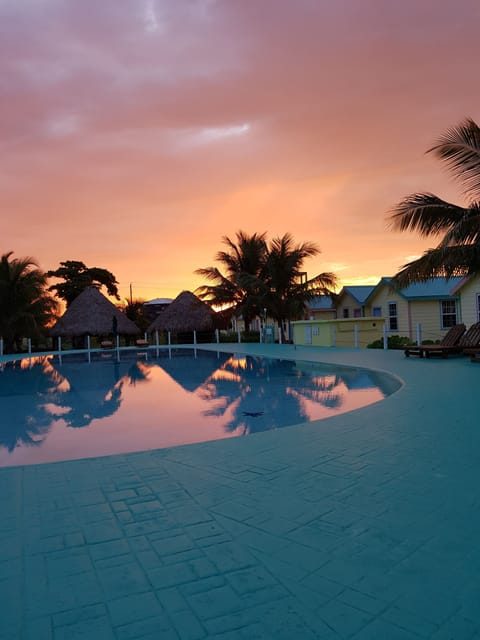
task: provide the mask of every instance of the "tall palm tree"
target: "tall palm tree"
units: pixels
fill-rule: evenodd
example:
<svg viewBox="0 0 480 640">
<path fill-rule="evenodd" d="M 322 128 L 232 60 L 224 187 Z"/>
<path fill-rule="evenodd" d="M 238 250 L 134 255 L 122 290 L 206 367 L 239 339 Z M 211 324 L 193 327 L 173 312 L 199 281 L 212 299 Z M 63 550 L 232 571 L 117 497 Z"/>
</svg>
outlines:
<svg viewBox="0 0 480 640">
<path fill-rule="evenodd" d="M 450 277 L 460 275 L 468 275 L 480 273 L 480 128 L 472 119 L 466 119 L 459 125 L 448 130 L 428 152 L 432 152 L 444 162 L 462 184 L 467 201 L 467 207 L 462 207 L 445 201 L 430 193 L 416 193 L 407 197 L 393 208 L 390 218 L 392 227 L 397 230 L 417 231 L 424 236 L 442 236 L 438 245 L 425 251 L 421 257 L 404 265 L 396 275 L 394 280 L 398 286 L 406 286 L 412 282 L 425 281 L 436 276 Z"/>
<path fill-rule="evenodd" d="M 286 232 L 282 237 L 274 238 L 269 245 L 265 271 L 266 275 L 267 293 L 264 303 L 269 315 L 278 322 L 282 340 L 284 339 L 285 321 L 297 319 L 302 316 L 307 302 L 319 294 L 331 295 L 332 291 L 336 285 L 336 276 L 330 272 L 324 272 L 309 280 L 304 278 L 305 272 L 303 268 L 304 261 L 308 258 L 316 255 L 321 252 L 315 243 L 309 242 L 295 244 L 292 235 Z"/>
<path fill-rule="evenodd" d="M 18 258 L 11 258 L 13 252 L 9 252 L 0 257 L 0 336 L 4 339 L 6 352 L 20 350 L 21 339 L 25 337 L 36 338 L 40 337 L 44 328 L 53 320 L 57 307 L 57 303 L 46 291 L 46 276 L 32 257 Z"/>
<path fill-rule="evenodd" d="M 265 285 L 262 279 L 266 260 L 266 248 L 265 233 L 249 235 L 241 230 L 236 233 L 235 241 L 225 235 L 222 239 L 228 250 L 218 252 L 214 259 L 224 267 L 224 274 L 216 267 L 209 267 L 197 269 L 195 273 L 203 276 L 214 284 L 201 286 L 194 292 L 201 298 L 216 306 L 233 306 L 236 315 L 242 315 L 245 323 L 245 331 L 249 330 L 250 324 L 254 317 L 260 314 L 265 293 Z"/>
</svg>

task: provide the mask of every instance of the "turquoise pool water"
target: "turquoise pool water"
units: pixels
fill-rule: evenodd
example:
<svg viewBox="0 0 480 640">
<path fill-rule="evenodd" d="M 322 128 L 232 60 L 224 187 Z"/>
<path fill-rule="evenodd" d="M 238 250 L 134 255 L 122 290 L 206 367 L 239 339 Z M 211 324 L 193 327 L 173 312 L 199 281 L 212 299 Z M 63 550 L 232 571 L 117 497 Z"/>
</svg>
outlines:
<svg viewBox="0 0 480 640">
<path fill-rule="evenodd" d="M 141 354 L 117 351 L 24 359 L 2 364 L 0 368 L 0 466 L 41 463 L 153 449 L 249 434 L 325 418 L 379 401 L 400 387 L 398 381 L 387 374 L 361 369 L 290 360 L 285 360 L 188 349 L 150 350 Z"/>
</svg>

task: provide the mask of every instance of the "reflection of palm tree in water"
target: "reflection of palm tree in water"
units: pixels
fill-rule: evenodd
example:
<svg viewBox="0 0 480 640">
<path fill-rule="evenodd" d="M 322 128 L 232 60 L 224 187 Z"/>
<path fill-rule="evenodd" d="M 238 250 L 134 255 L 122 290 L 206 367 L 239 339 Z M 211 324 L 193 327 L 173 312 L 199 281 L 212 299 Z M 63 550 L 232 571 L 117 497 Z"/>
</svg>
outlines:
<svg viewBox="0 0 480 640">
<path fill-rule="evenodd" d="M 90 368 L 86 362 L 77 360 L 72 363 L 54 364 L 51 358 L 44 357 L 12 361 L 2 366 L 0 370 L 0 409 L 2 413 L 2 419 L 0 423 L 0 447 L 4 447 L 10 452 L 21 445 L 40 446 L 55 422 L 63 421 L 67 426 L 76 427 L 87 426 L 95 419 L 113 415 L 121 405 L 123 384 L 135 384 L 148 379 L 150 366 L 143 362 L 127 363 L 110 362 L 103 367 L 101 365 Z"/>
<path fill-rule="evenodd" d="M 342 394 L 338 393 L 338 387 L 343 384 L 343 378 L 337 374 L 325 376 L 313 376 L 305 374 L 305 372 L 301 372 L 301 374 L 298 378 L 298 384 L 294 387 L 289 388 L 289 392 L 301 401 L 305 399 L 315 403 L 320 404 L 330 409 L 337 409 L 343 404 L 343 398 Z"/>
<path fill-rule="evenodd" d="M 48 404 L 51 394 L 62 382 L 62 378 L 53 367 L 49 359 L 45 358 L 32 358 L 28 361 L 21 360 L 5 363 L 0 372 L 0 402 L 2 417 L 0 424 L 0 447 L 4 447 L 10 452 L 20 445 L 37 446 L 42 443 L 55 420 L 48 408 Z"/>
<path fill-rule="evenodd" d="M 115 360 L 96 364 L 89 372 L 84 369 L 89 366 L 84 362 L 70 363 L 57 366 L 68 383 L 68 390 L 56 395 L 55 405 L 61 409 L 61 419 L 70 427 L 86 427 L 94 420 L 108 417 L 117 412 L 121 405 L 123 388 L 125 383 L 134 384 L 148 379 L 150 366 L 138 361 L 134 363 L 120 362 Z"/>
<path fill-rule="evenodd" d="M 340 377 L 331 375 L 327 377 L 315 376 L 296 369 L 296 363 L 291 361 L 271 360 L 247 356 L 239 358 L 231 357 L 201 388 L 201 398 L 216 403 L 215 407 L 205 412 L 205 415 L 224 416 L 230 411 L 233 417 L 225 424 L 225 430 L 231 432 L 240 430 L 245 433 L 262 431 L 278 427 L 279 424 L 295 424 L 308 420 L 308 415 L 303 401 L 303 397 L 330 407 L 338 407 L 343 399 L 333 391 L 342 382 Z"/>
</svg>

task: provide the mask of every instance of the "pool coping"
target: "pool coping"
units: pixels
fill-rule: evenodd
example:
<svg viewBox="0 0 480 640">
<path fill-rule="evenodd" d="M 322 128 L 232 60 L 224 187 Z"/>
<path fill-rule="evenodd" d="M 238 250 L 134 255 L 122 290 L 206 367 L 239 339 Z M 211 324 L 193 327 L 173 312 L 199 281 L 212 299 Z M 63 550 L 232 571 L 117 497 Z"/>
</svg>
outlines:
<svg viewBox="0 0 480 640">
<path fill-rule="evenodd" d="M 114 456 L 0 469 L 2 520 L 0 524 L 0 593 L 5 610 L 0 623 L 0 637 L 57 639 L 84 633 L 97 638 L 150 638 L 161 631 L 163 638 L 334 638 L 471 638 L 480 633 L 477 574 L 480 565 L 478 499 L 472 488 L 478 485 L 480 440 L 475 392 L 480 380 L 480 368 L 461 357 L 440 360 L 404 358 L 402 351 L 296 347 L 292 345 L 229 344 L 197 345 L 198 348 L 379 369 L 401 378 L 403 387 L 380 402 L 324 420 L 238 438 Z"/>
</svg>

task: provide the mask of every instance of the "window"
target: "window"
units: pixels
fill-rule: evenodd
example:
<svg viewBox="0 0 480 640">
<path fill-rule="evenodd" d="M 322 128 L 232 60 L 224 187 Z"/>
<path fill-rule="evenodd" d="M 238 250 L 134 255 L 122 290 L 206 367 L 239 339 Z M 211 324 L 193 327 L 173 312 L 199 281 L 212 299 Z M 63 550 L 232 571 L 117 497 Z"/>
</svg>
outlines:
<svg viewBox="0 0 480 640">
<path fill-rule="evenodd" d="M 381 307 L 377 306 L 372 308 L 372 316 L 375 317 L 380 317 L 382 316 Z"/>
<path fill-rule="evenodd" d="M 343 311 L 343 318 L 349 318 L 349 310 L 348 308 L 344 308 Z"/>
<path fill-rule="evenodd" d="M 397 302 L 389 302 L 388 305 L 388 326 L 390 331 L 398 331 L 398 323 Z"/>
<path fill-rule="evenodd" d="M 442 329 L 449 328 L 457 324 L 457 319 L 456 300 L 440 300 L 441 308 L 441 325 Z"/>
<path fill-rule="evenodd" d="M 354 318 L 358 318 L 362 317 L 361 310 L 361 308 L 354 308 L 353 312 L 353 316 Z"/>
</svg>

